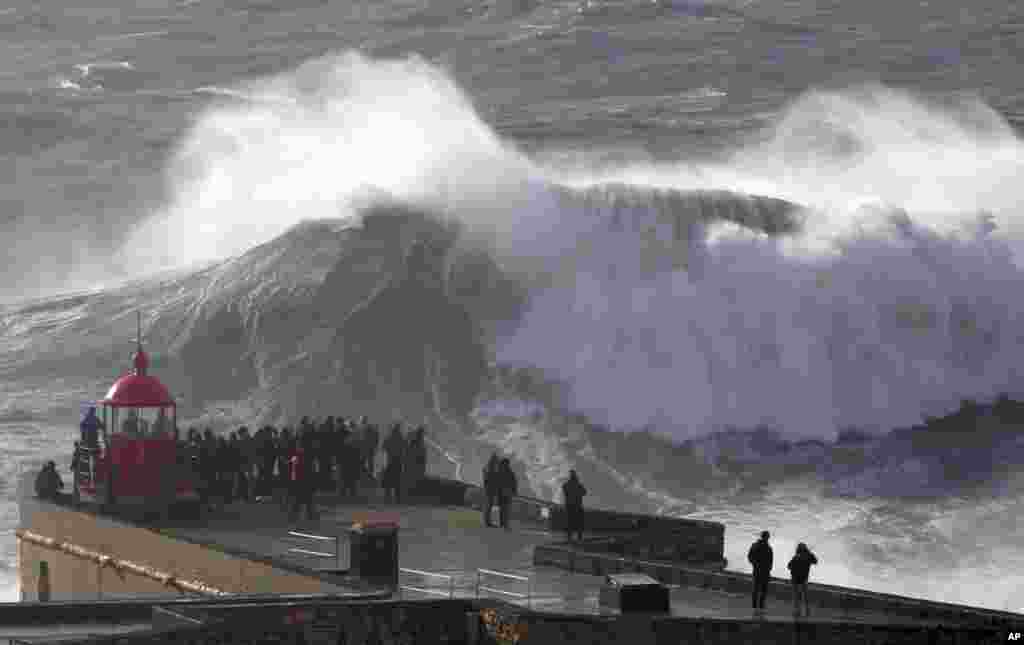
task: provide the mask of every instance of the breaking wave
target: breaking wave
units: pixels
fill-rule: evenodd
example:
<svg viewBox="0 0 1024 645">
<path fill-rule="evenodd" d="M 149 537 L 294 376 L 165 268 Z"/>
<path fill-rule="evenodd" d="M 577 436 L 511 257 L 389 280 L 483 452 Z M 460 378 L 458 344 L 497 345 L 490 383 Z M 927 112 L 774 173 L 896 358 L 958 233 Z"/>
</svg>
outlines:
<svg viewBox="0 0 1024 645">
<path fill-rule="evenodd" d="M 499 358 L 541 367 L 571 384 L 573 404 L 596 420 L 620 429 L 648 426 L 680 438 L 731 428 L 773 427 L 797 436 L 833 436 L 836 429 L 851 426 L 879 430 L 918 423 L 923 413 L 940 415 L 955 409 L 963 397 L 987 400 L 1002 392 L 1020 395 L 1018 367 L 1024 360 L 1024 344 L 1014 322 L 1022 314 L 1019 296 L 1022 189 L 1011 180 L 1024 168 L 1021 141 L 995 112 L 974 100 L 942 105 L 877 85 L 835 92 L 810 92 L 787 109 L 772 129 L 719 164 L 635 166 L 596 175 L 577 172 L 568 182 L 578 188 L 614 182 L 682 191 L 720 189 L 775 197 L 802 206 L 799 230 L 783 237 L 720 221 L 692 227 L 685 246 L 687 261 L 652 272 L 642 269 L 656 249 L 665 249 L 672 231 L 648 226 L 646 235 L 594 234 L 604 248 L 576 267 L 575 278 L 538 294 L 517 333 L 499 349 Z M 643 206 L 620 214 L 636 225 L 651 208 Z"/>
<path fill-rule="evenodd" d="M 123 256 L 137 265 L 189 262 L 238 254 L 308 218 L 355 217 L 382 198 L 414 205 L 425 213 L 456 219 L 536 287 L 526 316 L 496 350 L 500 361 L 534 364 L 571 384 L 572 404 L 595 419 L 619 428 L 651 426 L 680 438 L 733 427 L 771 426 L 804 436 L 831 436 L 838 427 L 890 428 L 953 409 L 963 397 L 988 399 L 1000 392 L 1020 394 L 1016 369 L 1024 354 L 1014 323 L 1022 311 L 1013 287 L 1019 280 L 1017 219 L 1024 193 L 1012 180 L 1023 168 L 1020 142 L 1004 119 L 975 99 L 935 101 L 874 84 L 837 91 L 809 91 L 785 110 L 770 129 L 720 163 L 633 165 L 599 174 L 539 166 L 497 135 L 477 114 L 470 99 L 439 69 L 419 58 L 376 60 L 350 52 L 309 62 L 290 73 L 235 88 L 212 89 L 225 97 L 200 117 L 181 147 L 172 176 L 177 188 L 173 202 L 138 230 Z M 146 257 L 131 257 L 132 248 L 147 249 Z"/>
</svg>

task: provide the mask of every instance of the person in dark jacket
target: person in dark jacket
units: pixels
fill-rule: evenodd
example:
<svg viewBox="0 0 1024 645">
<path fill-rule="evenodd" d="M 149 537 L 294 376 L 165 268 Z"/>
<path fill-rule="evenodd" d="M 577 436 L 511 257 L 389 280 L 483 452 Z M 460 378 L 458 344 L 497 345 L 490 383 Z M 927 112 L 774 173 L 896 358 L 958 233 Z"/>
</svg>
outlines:
<svg viewBox="0 0 1024 645">
<path fill-rule="evenodd" d="M 213 506 L 213 498 L 219 494 L 217 466 L 217 451 L 218 443 L 210 428 L 205 428 L 200 447 L 200 468 L 203 492 L 201 494 L 205 506 L 210 510 Z"/>
<path fill-rule="evenodd" d="M 55 461 L 48 461 L 42 468 L 37 476 L 35 484 L 36 493 L 39 498 L 54 501 L 56 501 L 59 490 L 63 489 L 64 484 L 59 474 L 56 470 Z"/>
<path fill-rule="evenodd" d="M 308 428 L 306 432 L 301 432 L 297 447 L 290 460 L 291 464 L 290 470 L 293 483 L 293 504 L 291 515 L 292 522 L 296 519 L 304 506 L 306 509 L 306 518 L 313 521 L 316 517 L 316 512 L 314 506 L 314 498 L 316 486 L 315 471 L 312 456 L 314 449 L 314 438 Z"/>
<path fill-rule="evenodd" d="M 588 493 L 579 480 L 575 470 L 571 470 L 568 480 L 563 484 L 562 488 L 566 512 L 566 523 L 567 541 L 571 542 L 573 533 L 577 534 L 577 540 L 582 541 L 583 523 L 584 516 L 583 509 L 583 497 Z"/>
<path fill-rule="evenodd" d="M 484 522 L 487 527 L 493 526 L 492 521 L 492 513 L 498 497 L 497 488 L 497 476 L 500 460 L 497 453 L 493 453 L 483 470 L 483 484 L 485 496 L 484 517 Z"/>
<path fill-rule="evenodd" d="M 373 480 L 375 473 L 375 459 L 379 443 L 379 433 L 375 425 L 370 423 L 367 417 L 363 416 L 360 421 L 362 444 L 361 442 L 363 467 L 364 475 Z"/>
<path fill-rule="evenodd" d="M 420 425 L 410 436 L 406 450 L 406 457 L 404 461 L 403 481 L 404 493 L 407 499 L 413 496 L 422 479 L 425 477 L 427 456 L 426 452 L 425 427 Z"/>
<path fill-rule="evenodd" d="M 768 542 L 770 535 L 768 531 L 763 531 L 759 540 L 752 545 L 748 553 L 748 560 L 753 568 L 753 591 L 752 598 L 754 611 L 763 615 L 768 586 L 773 563 L 773 551 Z"/>
<path fill-rule="evenodd" d="M 90 406 L 87 411 L 86 415 L 80 424 L 81 440 L 84 445 L 90 448 L 98 447 L 99 443 L 99 431 L 105 429 L 103 423 L 96 415 L 96 407 Z"/>
<path fill-rule="evenodd" d="M 387 462 L 381 478 L 382 484 L 390 499 L 396 503 L 400 503 L 404 464 L 406 449 L 406 441 L 402 434 L 401 423 L 394 423 L 391 432 L 383 445 L 387 458 Z"/>
<path fill-rule="evenodd" d="M 282 510 L 287 510 L 292 506 L 295 489 L 295 484 L 292 478 L 291 458 L 298 445 L 290 427 L 284 427 L 276 445 L 280 498 Z"/>
<path fill-rule="evenodd" d="M 216 458 L 216 469 L 218 480 L 219 493 L 223 500 L 224 505 L 233 503 L 234 474 L 234 464 L 233 451 L 229 442 L 224 436 L 217 437 Z"/>
<path fill-rule="evenodd" d="M 509 508 L 512 500 L 517 494 L 517 480 L 508 458 L 503 458 L 500 463 L 497 473 L 497 494 L 499 509 L 500 524 L 502 528 L 508 529 L 508 518 Z"/>
<path fill-rule="evenodd" d="M 363 465 L 362 449 L 359 443 L 359 437 L 353 433 L 350 423 L 346 429 L 346 434 L 344 438 L 344 447 L 342 453 L 342 465 L 343 495 L 350 497 L 358 496 L 360 483 L 363 478 Z"/>
<path fill-rule="evenodd" d="M 804 543 L 799 543 L 794 554 L 788 565 L 791 575 L 791 579 L 793 586 L 793 610 L 794 616 L 809 616 L 809 608 L 807 598 L 807 589 L 810 566 L 819 563 L 816 557 Z"/>
</svg>

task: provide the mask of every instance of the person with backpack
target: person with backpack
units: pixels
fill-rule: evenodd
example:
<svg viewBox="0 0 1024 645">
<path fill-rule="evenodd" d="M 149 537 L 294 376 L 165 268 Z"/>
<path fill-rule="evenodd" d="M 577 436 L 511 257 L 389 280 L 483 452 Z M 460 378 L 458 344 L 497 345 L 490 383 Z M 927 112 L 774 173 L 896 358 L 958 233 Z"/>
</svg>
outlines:
<svg viewBox="0 0 1024 645">
<path fill-rule="evenodd" d="M 801 614 L 805 617 L 809 616 L 809 609 L 807 597 L 807 591 L 810 566 L 818 563 L 816 556 L 811 552 L 805 543 L 799 543 L 794 554 L 788 565 L 791 575 L 791 579 L 793 586 L 793 615 L 798 618 Z"/>
</svg>

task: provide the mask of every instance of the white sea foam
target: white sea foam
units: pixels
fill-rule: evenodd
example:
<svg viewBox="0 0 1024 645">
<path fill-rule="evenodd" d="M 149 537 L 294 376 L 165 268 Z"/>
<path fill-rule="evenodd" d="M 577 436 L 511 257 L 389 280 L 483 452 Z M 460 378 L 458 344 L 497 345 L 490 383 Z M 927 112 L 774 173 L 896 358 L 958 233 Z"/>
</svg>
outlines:
<svg viewBox="0 0 1024 645">
<path fill-rule="evenodd" d="M 377 194 L 449 213 L 476 229 L 488 230 L 501 253 L 530 259 L 530 270 L 567 276 L 537 297 L 516 335 L 497 349 L 501 360 L 533 364 L 571 382 L 575 406 L 615 428 L 651 424 L 680 438 L 729 426 L 773 425 L 793 434 L 828 437 L 841 425 L 888 428 L 918 421 L 922 412 L 943 413 L 965 398 L 1020 391 L 1015 367 L 1024 361 L 1024 346 L 1013 329 L 1022 309 L 1012 285 L 1021 279 L 1015 251 L 1020 235 L 1022 148 L 1006 121 L 975 99 L 944 106 L 877 85 L 807 94 L 790 105 L 770 130 L 720 164 L 635 165 L 597 174 L 576 173 L 567 183 L 578 188 L 615 181 L 637 188 L 720 189 L 785 198 L 807 209 L 802 232 L 778 239 L 732 224 L 692 222 L 681 245 L 653 199 L 640 196 L 625 205 L 567 201 L 555 187 L 555 169 L 540 169 L 493 133 L 457 86 L 439 69 L 420 59 L 376 60 L 349 53 L 309 62 L 291 73 L 223 91 L 245 100 L 211 106 L 185 139 L 172 177 L 174 201 L 137 232 L 135 248 L 164 248 L 164 260 L 188 262 L 237 254 L 282 232 L 302 219 L 354 214 Z M 650 271 L 651 257 L 685 255 L 685 269 Z"/>
</svg>

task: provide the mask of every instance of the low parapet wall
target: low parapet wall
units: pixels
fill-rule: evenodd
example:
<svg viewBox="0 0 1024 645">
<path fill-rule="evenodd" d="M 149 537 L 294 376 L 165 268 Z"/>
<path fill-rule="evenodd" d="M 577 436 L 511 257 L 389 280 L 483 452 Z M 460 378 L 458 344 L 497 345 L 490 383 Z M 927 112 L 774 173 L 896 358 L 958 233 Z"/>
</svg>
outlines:
<svg viewBox="0 0 1024 645">
<path fill-rule="evenodd" d="M 623 643 L 634 645 L 653 645 L 665 643 L 699 643 L 706 645 L 745 643 L 777 644 L 888 645 L 984 644 L 1007 641 L 1008 629 L 995 626 L 926 626 L 891 623 L 784 621 L 756 620 L 733 620 L 672 616 L 643 615 L 605 616 L 581 615 L 556 615 L 525 611 L 518 607 L 502 605 L 496 607 L 486 619 L 507 635 L 522 645 L 557 643 L 586 643 L 590 645 L 617 645 Z"/>
<path fill-rule="evenodd" d="M 724 525 L 716 522 L 661 516 L 652 516 L 590 508 L 585 510 L 585 528 L 588 533 L 619 535 L 624 538 L 623 546 L 634 556 L 698 563 L 724 568 Z M 428 477 L 417 489 L 417 496 L 437 503 L 482 508 L 485 503 L 485 493 L 481 487 L 467 483 Z M 510 505 L 509 514 L 513 520 L 544 524 L 549 530 L 561 532 L 566 530 L 566 513 L 563 505 L 527 496 L 516 496 Z"/>
<path fill-rule="evenodd" d="M 93 645 L 151 645 L 155 643 L 210 645 L 255 641 L 266 642 L 385 643 L 471 645 L 541 645 L 563 643 L 654 645 L 665 643 L 738 643 L 858 645 L 923 645 L 1007 642 L 1010 632 L 997 626 L 926 626 L 889 623 L 732 620 L 656 615 L 575 615 L 532 611 L 496 600 L 443 600 L 335 601 L 268 602 L 257 605 L 242 605 L 223 600 L 192 606 L 154 607 L 155 630 L 76 641 Z"/>
<path fill-rule="evenodd" d="M 635 572 L 643 573 L 664 583 L 741 594 L 751 593 L 752 576 L 740 572 L 720 571 L 688 567 L 670 563 L 649 561 L 583 551 L 566 545 L 551 544 L 535 547 L 533 561 L 535 565 L 551 566 L 578 573 L 600 576 L 616 573 Z M 957 623 L 1004 626 L 1020 625 L 1021 616 L 1012 613 L 930 601 L 843 587 L 810 583 L 808 595 L 809 604 L 819 607 L 879 612 L 889 616 Z M 772 578 L 768 595 L 769 601 L 792 602 L 792 584 L 787 580 Z"/>
</svg>

